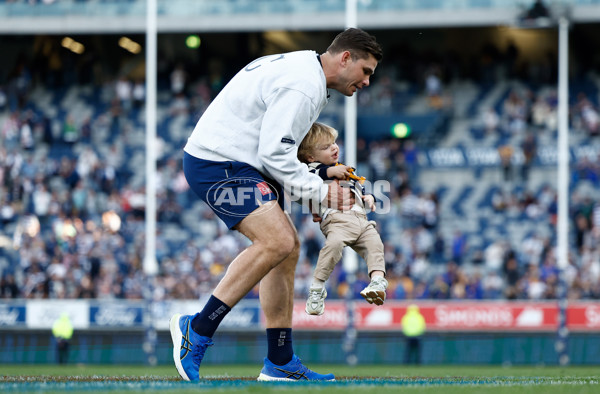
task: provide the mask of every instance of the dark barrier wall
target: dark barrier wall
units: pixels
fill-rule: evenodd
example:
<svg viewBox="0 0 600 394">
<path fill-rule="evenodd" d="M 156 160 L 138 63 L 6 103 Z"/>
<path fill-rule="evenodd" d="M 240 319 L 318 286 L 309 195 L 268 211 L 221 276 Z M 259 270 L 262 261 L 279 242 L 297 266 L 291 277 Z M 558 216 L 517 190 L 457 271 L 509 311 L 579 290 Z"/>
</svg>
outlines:
<svg viewBox="0 0 600 394">
<path fill-rule="evenodd" d="M 423 337 L 421 360 L 423 364 L 505 364 L 558 365 L 555 344 L 555 335 L 546 333 L 432 333 Z M 113 332 L 109 331 L 89 331 L 77 333 L 72 337 L 69 359 L 69 363 L 100 364 L 144 364 L 147 358 L 143 350 L 144 334 L 142 330 Z M 54 344 L 49 331 L 32 331 L 2 330 L 0 334 L 0 363 L 22 364 L 40 364 L 57 362 Z M 264 334 L 260 332 L 234 333 L 229 332 L 215 335 L 215 346 L 208 350 L 204 362 L 215 363 L 255 363 L 259 366 L 266 354 Z M 398 332 L 359 332 L 355 348 L 359 363 L 367 364 L 404 363 L 405 339 Z M 306 363 L 345 363 L 345 356 L 342 348 L 343 331 L 318 332 L 296 331 L 294 335 L 294 348 Z M 600 364 L 600 333 L 572 334 L 569 341 L 569 354 L 572 365 L 589 365 Z M 172 363 L 172 351 L 170 335 L 162 331 L 158 333 L 157 360 L 160 365 Z"/>
</svg>

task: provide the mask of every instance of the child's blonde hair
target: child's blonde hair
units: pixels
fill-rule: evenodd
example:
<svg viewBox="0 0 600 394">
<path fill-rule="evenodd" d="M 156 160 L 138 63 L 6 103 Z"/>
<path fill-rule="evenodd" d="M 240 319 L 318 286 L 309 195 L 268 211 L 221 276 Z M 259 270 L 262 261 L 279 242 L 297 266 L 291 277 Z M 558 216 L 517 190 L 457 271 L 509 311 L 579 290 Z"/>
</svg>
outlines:
<svg viewBox="0 0 600 394">
<path fill-rule="evenodd" d="M 297 156 L 300 161 L 304 163 L 309 163 L 308 157 L 311 155 L 319 143 L 334 143 L 338 136 L 337 130 L 330 126 L 318 122 L 314 122 L 309 131 L 301 143 L 299 147 Z"/>
</svg>

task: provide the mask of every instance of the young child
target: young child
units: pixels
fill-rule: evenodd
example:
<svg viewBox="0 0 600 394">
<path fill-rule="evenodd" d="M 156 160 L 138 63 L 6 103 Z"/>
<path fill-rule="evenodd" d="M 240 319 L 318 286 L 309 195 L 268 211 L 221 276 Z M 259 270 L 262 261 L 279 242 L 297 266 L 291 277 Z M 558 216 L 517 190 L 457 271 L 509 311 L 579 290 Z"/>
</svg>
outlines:
<svg viewBox="0 0 600 394">
<path fill-rule="evenodd" d="M 322 315 L 325 308 L 324 301 L 327 295 L 325 284 L 337 263 L 342 257 L 343 249 L 346 245 L 350 246 L 366 261 L 371 283 L 359 293 L 371 304 L 382 305 L 386 298 L 387 281 L 385 277 L 384 246 L 374 223 L 367 219 L 366 213 L 375 210 L 375 199 L 373 195 L 364 193 L 364 188 L 353 173 L 353 168 L 338 163 L 339 148 L 335 141 L 338 135 L 337 131 L 332 127 L 316 122 L 311 128 L 299 147 L 298 157 L 301 162 L 308 164 L 309 170 L 325 180 L 347 180 L 355 195 L 355 203 L 351 210 L 343 211 L 322 207 L 319 213 L 321 230 L 326 238 L 325 245 L 320 252 L 312 284 L 310 288 L 305 310 L 308 315 Z"/>
</svg>

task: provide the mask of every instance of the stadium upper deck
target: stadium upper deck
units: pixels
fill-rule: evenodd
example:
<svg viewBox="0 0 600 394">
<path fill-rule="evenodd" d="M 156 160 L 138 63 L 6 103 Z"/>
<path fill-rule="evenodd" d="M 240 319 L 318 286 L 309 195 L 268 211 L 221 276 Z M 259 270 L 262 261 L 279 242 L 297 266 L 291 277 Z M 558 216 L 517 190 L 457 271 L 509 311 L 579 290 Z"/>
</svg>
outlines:
<svg viewBox="0 0 600 394">
<path fill-rule="evenodd" d="M 200 0 L 158 0 L 158 32 L 175 32 L 198 31 L 202 32 L 239 31 L 291 30 L 339 29 L 345 26 L 345 0 L 234 0 L 222 1 Z M 144 32 L 145 27 L 145 0 L 0 0 L 0 34 Z M 511 0 L 356 0 L 360 26 L 366 28 L 393 28 L 514 25 L 534 1 Z M 573 21 L 582 23 L 600 21 L 600 0 L 552 0 L 551 16 L 557 16 L 566 6 Z"/>
</svg>

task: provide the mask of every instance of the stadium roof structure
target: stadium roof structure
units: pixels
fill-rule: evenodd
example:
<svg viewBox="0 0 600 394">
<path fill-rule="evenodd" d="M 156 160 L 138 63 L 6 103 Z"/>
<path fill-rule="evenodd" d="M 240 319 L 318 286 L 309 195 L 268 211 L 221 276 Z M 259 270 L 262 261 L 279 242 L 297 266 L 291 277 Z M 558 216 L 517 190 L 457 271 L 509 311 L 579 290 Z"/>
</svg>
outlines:
<svg viewBox="0 0 600 394">
<path fill-rule="evenodd" d="M 345 0 L 233 0 L 227 1 L 205 0 L 158 0 L 158 31 L 162 33 L 191 32 L 263 31 L 268 30 L 336 30 L 345 27 Z M 146 0 L 109 0 L 87 1 L 64 0 L 58 1 L 49 0 L 32 4 L 28 2 L 0 2 L 0 34 L 128 33 L 142 33 L 145 29 Z M 360 27 L 372 29 L 514 25 L 532 4 L 532 0 L 356 0 Z M 551 11 L 568 8 L 571 20 L 576 23 L 600 22 L 600 0 L 554 0 L 549 2 Z"/>
</svg>

